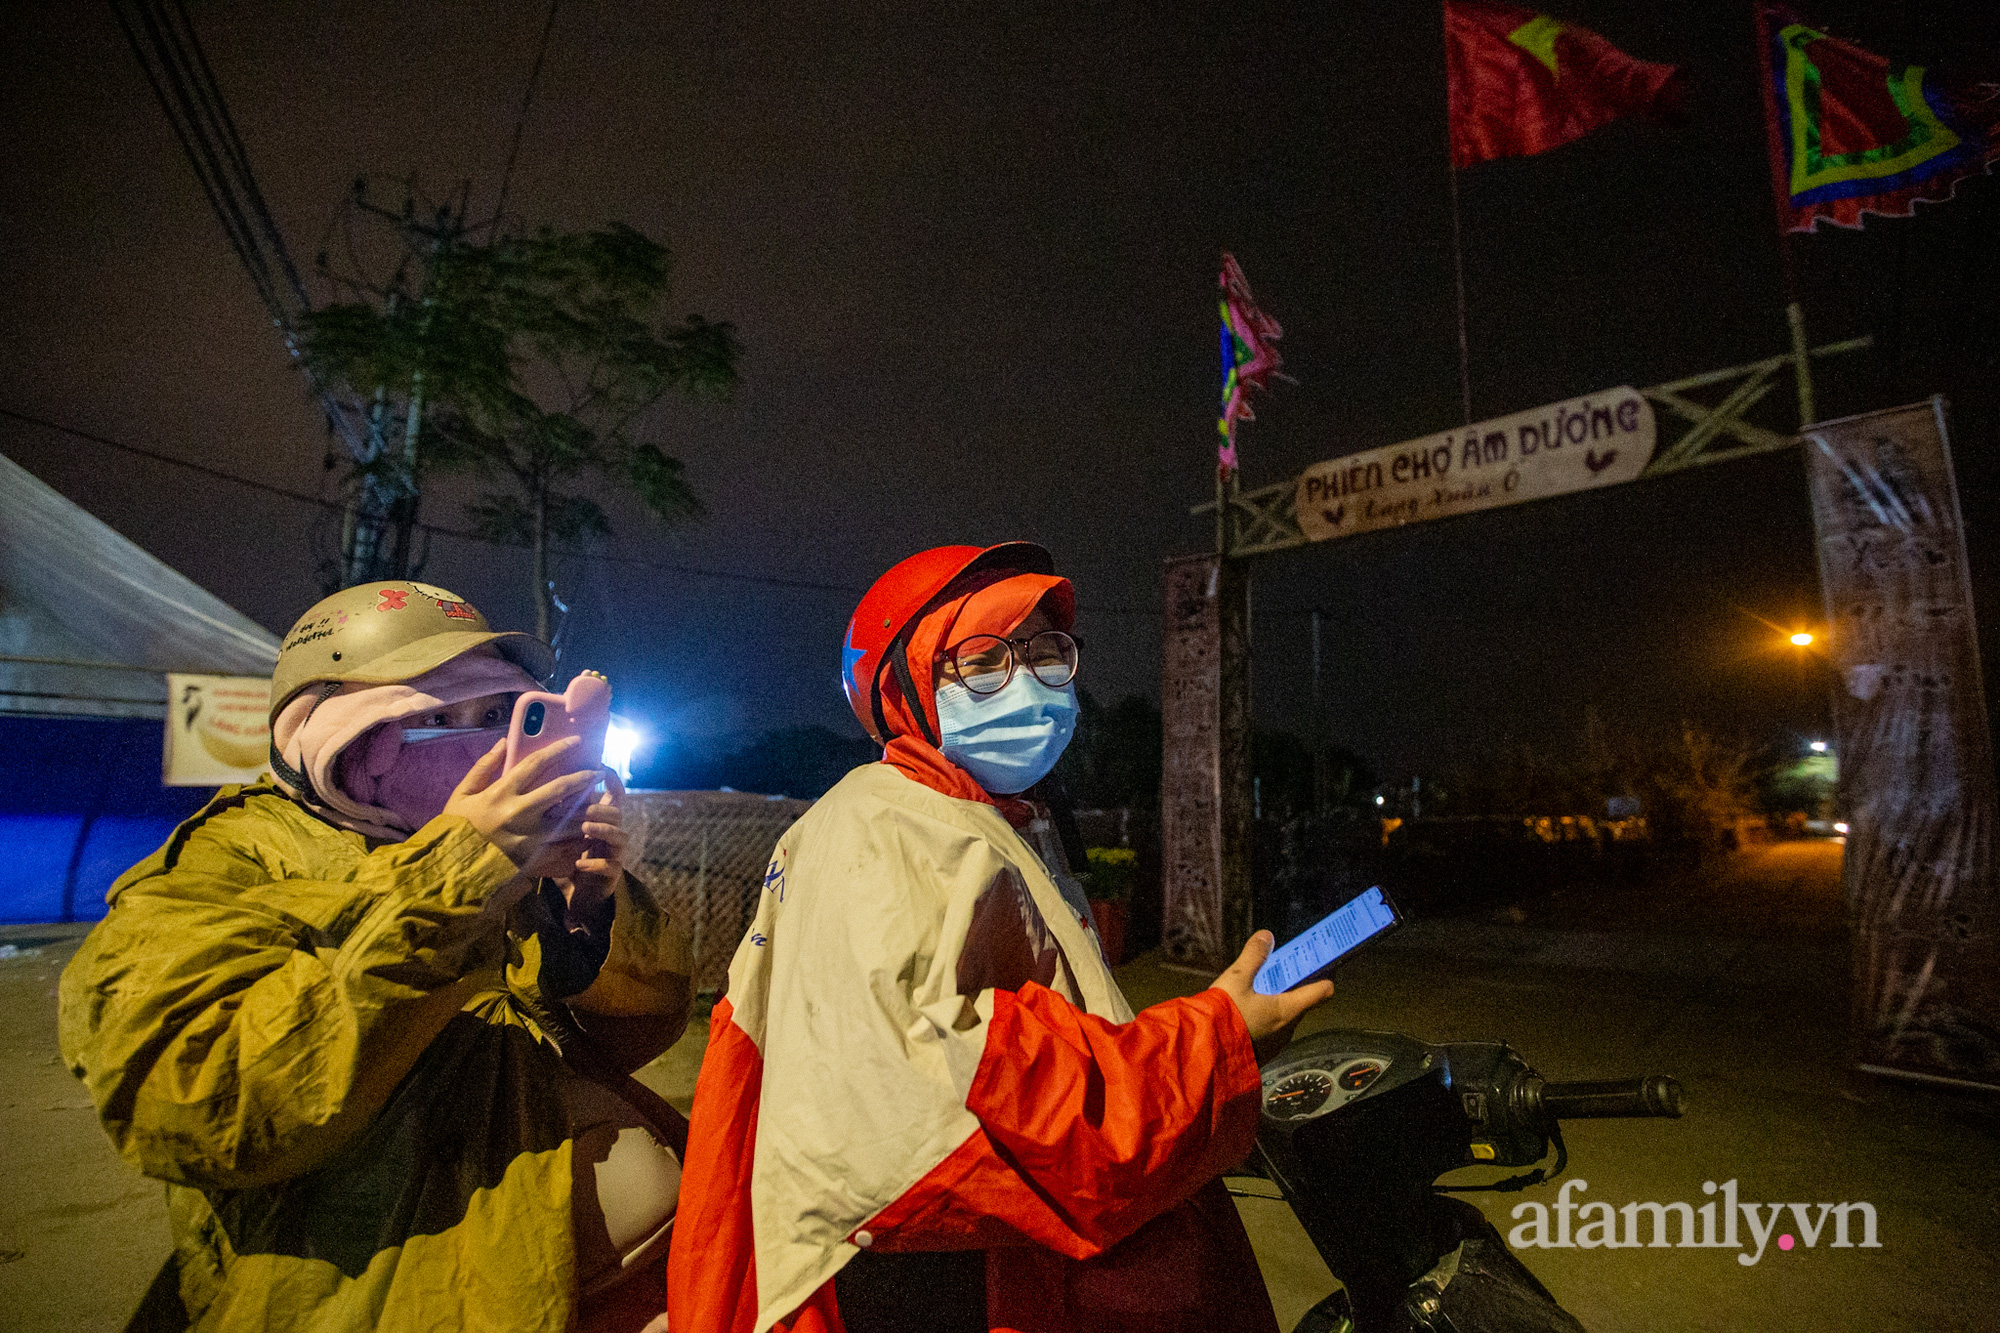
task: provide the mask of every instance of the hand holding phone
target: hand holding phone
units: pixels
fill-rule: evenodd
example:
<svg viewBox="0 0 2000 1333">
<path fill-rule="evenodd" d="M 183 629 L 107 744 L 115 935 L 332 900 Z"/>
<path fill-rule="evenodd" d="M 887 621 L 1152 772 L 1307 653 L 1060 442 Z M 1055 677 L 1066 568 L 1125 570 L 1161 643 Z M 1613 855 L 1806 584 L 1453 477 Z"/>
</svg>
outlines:
<svg viewBox="0 0 2000 1333">
<path fill-rule="evenodd" d="M 1211 988 L 1222 992 L 1232 1001 L 1250 1038 L 1259 1064 L 1266 1063 L 1284 1050 L 1303 1015 L 1332 996 L 1334 988 L 1330 980 L 1308 984 L 1282 994 L 1270 995 L 1259 993 L 1253 986 L 1256 975 L 1272 953 L 1275 941 L 1268 930 L 1255 931 L 1236 961 L 1219 975 Z"/>
<path fill-rule="evenodd" d="M 1337 960 L 1400 923 L 1402 918 L 1377 885 L 1363 892 L 1284 945 L 1274 950 L 1255 976 L 1251 987 L 1261 995 L 1277 995 L 1327 972 Z"/>
<path fill-rule="evenodd" d="M 503 771 L 506 743 L 500 742 L 478 760 L 447 802 L 443 813 L 464 818 L 517 865 L 525 869 L 544 856 L 561 827 L 549 817 L 549 811 L 586 800 L 596 784 L 596 772 L 573 772 L 564 765 L 565 753 L 546 753 L 528 758 L 513 770 Z M 519 893 L 489 899 L 488 908 L 504 909 Z"/>
<path fill-rule="evenodd" d="M 562 694 L 528 691 L 517 698 L 506 741 L 505 771 L 510 771 L 530 756 L 572 736 L 581 741 L 543 780 L 571 772 L 595 771 L 601 768 L 605 737 L 608 729 L 611 688 L 605 676 L 587 671 L 578 675 Z M 589 796 L 587 790 L 582 800 L 569 802 L 549 815 L 553 822 L 566 823 L 572 820 Z"/>
</svg>

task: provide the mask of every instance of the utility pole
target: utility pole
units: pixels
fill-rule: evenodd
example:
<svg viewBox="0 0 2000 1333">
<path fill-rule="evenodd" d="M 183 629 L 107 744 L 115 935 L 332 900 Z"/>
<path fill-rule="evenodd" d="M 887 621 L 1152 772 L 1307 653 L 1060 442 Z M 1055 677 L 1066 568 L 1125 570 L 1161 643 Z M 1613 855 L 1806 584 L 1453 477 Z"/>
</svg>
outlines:
<svg viewBox="0 0 2000 1333">
<path fill-rule="evenodd" d="M 380 578 L 412 577 L 421 573 L 424 554 L 417 549 L 416 536 L 420 506 L 421 437 L 425 398 L 425 371 L 421 359 L 412 369 L 404 412 L 400 450 L 390 445 L 390 406 L 385 388 L 379 385 L 370 406 L 365 441 L 356 459 L 354 481 L 344 518 L 339 580 L 342 587 Z M 366 178 L 354 182 L 351 207 L 387 222 L 404 244 L 405 256 L 385 286 L 370 286 L 357 275 L 341 281 L 345 287 L 382 300 L 384 319 L 393 323 L 406 296 L 403 277 L 413 261 L 420 268 L 413 296 L 424 306 L 415 336 L 420 349 L 429 331 L 435 303 L 434 285 L 441 260 L 463 241 L 466 231 L 465 190 L 456 208 L 448 203 L 437 207 L 428 220 L 420 220 L 411 187 L 400 211 L 382 207 L 368 198 Z M 328 272 L 322 255 L 320 271 Z"/>
</svg>

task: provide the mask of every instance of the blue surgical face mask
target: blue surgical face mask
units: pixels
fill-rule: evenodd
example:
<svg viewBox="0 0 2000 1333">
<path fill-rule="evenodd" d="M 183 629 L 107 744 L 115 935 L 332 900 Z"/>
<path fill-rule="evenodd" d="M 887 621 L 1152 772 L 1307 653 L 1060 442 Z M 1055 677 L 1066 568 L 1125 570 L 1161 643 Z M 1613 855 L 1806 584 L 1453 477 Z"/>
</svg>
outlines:
<svg viewBox="0 0 2000 1333">
<path fill-rule="evenodd" d="M 1029 671 L 1020 668 L 999 692 L 978 696 L 956 681 L 944 684 L 935 692 L 943 754 L 991 793 L 1016 794 L 1036 784 L 1053 768 L 1074 733 L 1078 706 L 1073 683 L 1058 688 L 1045 685 Z"/>
</svg>

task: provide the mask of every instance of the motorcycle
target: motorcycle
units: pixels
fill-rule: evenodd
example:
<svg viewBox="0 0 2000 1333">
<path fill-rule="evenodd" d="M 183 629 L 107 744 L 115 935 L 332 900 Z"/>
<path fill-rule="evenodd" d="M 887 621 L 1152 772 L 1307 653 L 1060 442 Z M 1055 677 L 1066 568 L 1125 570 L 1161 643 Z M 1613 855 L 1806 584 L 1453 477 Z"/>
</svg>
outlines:
<svg viewBox="0 0 2000 1333">
<path fill-rule="evenodd" d="M 1402 1034 L 1328 1029 L 1297 1041 L 1263 1069 L 1263 1103 L 1256 1149 L 1244 1171 L 1274 1182 L 1341 1286 L 1302 1317 L 1293 1333 L 1583 1333 L 1582 1327 L 1517 1258 L 1482 1212 L 1451 1194 L 1471 1190 L 1516 1191 L 1552 1179 L 1568 1165 L 1560 1124 L 1568 1118 L 1680 1117 L 1685 1102 L 1680 1084 L 1663 1074 L 1612 1082 L 1547 1083 L 1515 1050 L 1500 1042 L 1430 1044 Z M 1534 1169 L 1484 1185 L 1439 1185 L 1439 1176 L 1473 1165 Z M 1553 1166 L 1540 1166 L 1554 1146 Z"/>
</svg>

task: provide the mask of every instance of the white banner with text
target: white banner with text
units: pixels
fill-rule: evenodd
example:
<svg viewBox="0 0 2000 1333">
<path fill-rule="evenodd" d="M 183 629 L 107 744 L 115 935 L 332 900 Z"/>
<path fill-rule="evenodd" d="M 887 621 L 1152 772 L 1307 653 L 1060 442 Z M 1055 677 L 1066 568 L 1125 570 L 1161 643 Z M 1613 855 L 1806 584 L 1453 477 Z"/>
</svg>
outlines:
<svg viewBox="0 0 2000 1333">
<path fill-rule="evenodd" d="M 1298 483 L 1296 510 L 1300 529 L 1309 540 L 1320 541 L 1634 481 L 1651 460 L 1657 443 L 1653 408 L 1635 388 L 1621 387 L 1317 464 L 1303 472 Z"/>
</svg>

